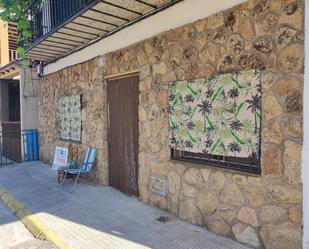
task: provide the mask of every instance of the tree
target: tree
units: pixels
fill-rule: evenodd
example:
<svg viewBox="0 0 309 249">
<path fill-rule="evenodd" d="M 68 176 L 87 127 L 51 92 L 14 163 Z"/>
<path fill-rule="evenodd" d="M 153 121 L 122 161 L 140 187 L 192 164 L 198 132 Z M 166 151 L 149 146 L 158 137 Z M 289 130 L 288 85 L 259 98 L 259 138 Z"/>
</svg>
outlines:
<svg viewBox="0 0 309 249">
<path fill-rule="evenodd" d="M 1 19 L 6 22 L 12 22 L 16 23 L 17 27 L 18 36 L 17 41 L 19 45 L 17 49 L 18 54 L 21 59 L 25 59 L 26 55 L 25 54 L 25 48 L 31 46 L 30 38 L 33 36 L 30 30 L 30 23 L 28 19 L 29 14 L 29 10 L 30 0 L 0 0 L 0 7 L 4 10 L 0 14 Z"/>
</svg>

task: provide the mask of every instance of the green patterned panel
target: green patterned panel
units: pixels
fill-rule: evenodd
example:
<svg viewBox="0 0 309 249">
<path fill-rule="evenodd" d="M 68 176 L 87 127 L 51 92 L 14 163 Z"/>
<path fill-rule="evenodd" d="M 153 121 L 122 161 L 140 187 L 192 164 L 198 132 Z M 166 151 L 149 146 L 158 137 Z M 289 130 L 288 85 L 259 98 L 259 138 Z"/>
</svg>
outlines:
<svg viewBox="0 0 309 249">
<path fill-rule="evenodd" d="M 58 129 L 59 137 L 66 140 L 70 140 L 80 142 L 81 140 L 81 99 L 80 95 L 74 95 L 70 96 L 65 96 L 60 98 L 58 102 Z"/>
<path fill-rule="evenodd" d="M 191 80 L 173 82 L 169 84 L 169 120 L 170 142 L 171 148 L 184 151 L 224 156 L 232 156 L 246 158 L 259 158 L 260 136 L 261 100 L 261 72 L 257 70 L 250 70 L 238 73 L 219 75 Z"/>
</svg>

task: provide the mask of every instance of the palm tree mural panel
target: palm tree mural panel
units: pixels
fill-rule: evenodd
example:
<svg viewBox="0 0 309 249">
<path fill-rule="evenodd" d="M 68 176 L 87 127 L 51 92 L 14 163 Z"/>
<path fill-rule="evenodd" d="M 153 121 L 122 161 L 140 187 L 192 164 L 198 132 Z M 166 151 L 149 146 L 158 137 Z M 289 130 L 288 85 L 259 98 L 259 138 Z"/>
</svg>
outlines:
<svg viewBox="0 0 309 249">
<path fill-rule="evenodd" d="M 79 95 L 73 95 L 71 96 L 64 96 L 59 99 L 58 106 L 57 119 L 58 117 L 58 132 L 59 136 L 61 139 L 74 141 L 80 142 L 81 140 L 81 126 L 82 122 L 81 113 L 81 96 Z"/>
<path fill-rule="evenodd" d="M 236 73 L 219 75 L 203 78 L 173 82 L 169 84 L 169 105 L 168 109 L 169 115 L 170 139 L 170 145 L 172 149 L 196 153 L 201 153 L 222 156 L 229 156 L 255 159 L 259 159 L 261 106 L 261 72 L 258 70 L 249 70 Z"/>
</svg>

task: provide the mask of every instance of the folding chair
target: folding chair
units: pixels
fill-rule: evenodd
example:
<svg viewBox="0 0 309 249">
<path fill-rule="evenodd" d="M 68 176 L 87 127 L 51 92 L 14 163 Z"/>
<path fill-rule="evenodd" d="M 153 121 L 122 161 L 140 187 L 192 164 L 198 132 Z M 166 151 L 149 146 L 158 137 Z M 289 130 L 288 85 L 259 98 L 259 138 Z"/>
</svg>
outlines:
<svg viewBox="0 0 309 249">
<path fill-rule="evenodd" d="M 71 192 L 74 192 L 75 188 L 81 174 L 91 173 L 92 167 L 95 161 L 97 152 L 95 148 L 89 147 L 88 147 L 81 163 L 75 168 L 68 167 L 67 169 L 64 169 L 65 173 L 63 180 L 62 185 L 63 186 L 67 175 L 68 173 L 72 175 L 77 175 L 77 176 L 72 189 Z M 68 163 L 72 162 L 73 161 L 69 161 Z"/>
</svg>

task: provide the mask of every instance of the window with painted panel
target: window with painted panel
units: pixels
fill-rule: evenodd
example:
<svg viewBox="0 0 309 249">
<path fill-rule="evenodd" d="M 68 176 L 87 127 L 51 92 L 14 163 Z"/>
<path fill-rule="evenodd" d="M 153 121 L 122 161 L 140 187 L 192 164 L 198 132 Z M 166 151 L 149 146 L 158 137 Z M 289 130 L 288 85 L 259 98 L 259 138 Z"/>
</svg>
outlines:
<svg viewBox="0 0 309 249">
<path fill-rule="evenodd" d="M 82 123 L 81 116 L 81 95 L 74 95 L 70 96 L 65 96 L 61 97 L 58 101 L 58 130 L 59 138 L 76 142 L 81 142 L 81 127 Z"/>
<path fill-rule="evenodd" d="M 261 120 L 261 72 L 258 70 L 248 70 L 240 72 L 211 76 L 206 78 L 202 78 L 173 82 L 169 84 L 169 105 L 168 109 L 169 117 L 169 125 L 171 156 L 172 159 L 188 161 L 219 167 L 260 174 L 260 142 Z"/>
</svg>

